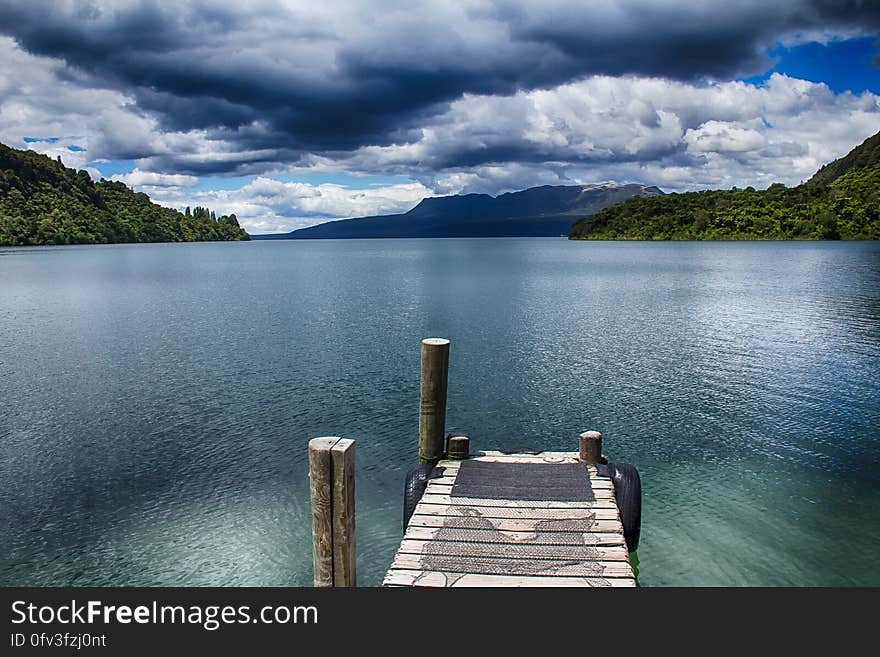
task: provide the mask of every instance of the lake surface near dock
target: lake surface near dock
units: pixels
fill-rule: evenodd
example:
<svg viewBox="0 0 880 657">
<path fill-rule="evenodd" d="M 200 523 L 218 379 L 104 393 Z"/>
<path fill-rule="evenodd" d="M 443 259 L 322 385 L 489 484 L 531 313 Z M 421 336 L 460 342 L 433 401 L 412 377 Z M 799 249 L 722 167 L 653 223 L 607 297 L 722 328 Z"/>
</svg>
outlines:
<svg viewBox="0 0 880 657">
<path fill-rule="evenodd" d="M 357 548 L 360 585 L 379 585 L 400 540 L 403 474 L 416 462 L 420 339 L 433 335 L 451 339 L 447 428 L 469 433 L 475 450 L 525 445 L 548 450 L 576 450 L 579 432 L 599 429 L 609 458 L 638 465 L 643 483 L 642 537 L 637 559 L 640 585 L 880 585 L 880 243 L 726 242 L 712 243 L 570 242 L 564 239 L 410 239 L 0 248 L 0 583 L 7 585 L 310 585 L 312 576 L 307 451 L 308 438 L 334 434 L 357 440 Z"/>
</svg>

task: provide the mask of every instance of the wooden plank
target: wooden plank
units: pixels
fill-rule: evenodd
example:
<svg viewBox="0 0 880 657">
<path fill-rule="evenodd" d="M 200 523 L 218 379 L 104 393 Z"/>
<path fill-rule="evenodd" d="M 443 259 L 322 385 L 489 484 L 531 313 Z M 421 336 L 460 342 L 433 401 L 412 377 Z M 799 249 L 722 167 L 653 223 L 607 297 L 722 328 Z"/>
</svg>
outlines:
<svg viewBox="0 0 880 657">
<path fill-rule="evenodd" d="M 483 458 L 485 457 L 472 457 L 468 459 L 458 460 L 447 460 L 439 462 L 436 467 L 443 470 L 443 474 L 454 476 L 460 471 L 462 463 L 469 461 L 478 461 L 494 463 L 529 465 L 553 465 L 579 463 L 577 459 L 561 461 L 549 461 L 514 459 L 510 460 L 506 460 L 499 457 Z M 599 473 L 595 467 L 580 464 L 591 478 L 596 478 L 610 480 L 610 477 Z"/>
<path fill-rule="evenodd" d="M 447 494 L 435 494 L 427 490 L 421 499 L 421 503 L 446 505 L 455 504 L 465 506 L 484 506 L 525 508 L 570 509 L 617 508 L 613 496 L 609 495 L 601 497 L 597 495 L 596 501 L 592 502 L 581 501 L 577 502 L 546 500 L 521 500 L 454 497 Z"/>
<path fill-rule="evenodd" d="M 333 587 L 332 501 L 331 448 L 339 441 L 339 437 L 321 437 L 312 439 L 308 444 L 313 556 L 313 581 L 315 587 Z"/>
<path fill-rule="evenodd" d="M 438 463 L 436 467 L 443 470 L 444 476 L 457 476 L 463 462 L 470 460 L 507 464 L 511 463 L 527 465 L 535 464 L 540 465 L 568 464 L 575 463 L 580 463 L 576 458 L 567 458 L 563 460 L 555 461 L 547 461 L 535 459 L 530 460 L 519 458 L 508 460 L 504 458 L 498 457 L 485 458 L 481 457 L 470 457 L 469 459 L 455 460 L 445 460 Z M 595 466 L 586 465 L 581 463 L 591 479 L 597 479 L 610 481 L 610 477 L 599 473 Z"/>
<path fill-rule="evenodd" d="M 578 463 L 579 461 L 576 455 L 567 454 L 563 455 L 556 455 L 544 454 L 536 456 L 528 455 L 473 455 L 467 460 L 487 462 L 518 463 L 529 464 L 549 464 L 572 463 Z M 438 466 L 453 468 L 462 461 L 444 460 L 437 463 Z"/>
<path fill-rule="evenodd" d="M 399 569 L 388 570 L 383 582 L 384 586 L 464 587 L 472 586 L 481 587 L 635 587 L 635 580 L 624 578 L 558 577 L 526 576 L 507 576 Z"/>
<path fill-rule="evenodd" d="M 515 491 L 511 491 L 508 497 L 503 496 L 510 490 L 496 487 L 486 489 L 485 496 L 453 496 L 449 487 L 441 486 L 433 487 L 429 483 L 423 495 L 447 497 L 455 503 L 459 502 L 469 504 L 473 501 L 481 500 L 490 501 L 495 500 L 506 503 L 500 506 L 508 506 L 511 502 L 515 506 L 536 506 L 541 507 L 548 504 L 560 504 L 572 506 L 559 507 L 549 506 L 544 508 L 588 508 L 592 506 L 609 506 L 616 505 L 614 490 L 593 489 L 593 500 L 549 500 L 542 498 L 538 492 L 531 499 L 519 500 L 514 495 Z"/>
<path fill-rule="evenodd" d="M 621 532 L 582 532 L 557 531 L 537 533 L 533 531 L 501 531 L 494 529 L 466 529 L 458 528 L 454 530 L 454 540 L 474 543 L 481 542 L 497 544 L 513 544 L 526 543 L 536 545 L 583 545 L 606 546 L 625 546 L 625 540 Z M 442 527 L 408 526 L 404 536 L 404 540 L 437 540 L 451 533 Z"/>
<path fill-rule="evenodd" d="M 481 494 L 484 487 L 487 497 L 491 495 L 491 491 L 495 490 L 512 492 L 517 494 L 521 493 L 522 489 L 517 487 L 495 485 L 488 481 L 485 485 L 476 486 L 476 485 L 469 486 L 470 489 L 480 489 Z M 436 488 L 438 492 L 443 491 L 450 495 L 455 481 L 443 481 L 439 478 L 430 480 L 428 485 Z M 608 480 L 590 480 L 592 490 L 595 492 L 602 491 L 613 491 L 613 483 Z M 528 491 L 534 494 L 533 499 L 543 499 L 540 492 L 546 487 L 536 486 L 531 486 Z M 551 490 L 558 490 L 554 487 L 548 486 L 547 489 Z"/>
<path fill-rule="evenodd" d="M 598 478 L 590 478 L 591 487 L 595 490 L 597 489 L 608 490 L 613 489 L 613 483 L 610 479 Z M 438 486 L 450 486 L 454 485 L 457 476 L 443 476 L 429 479 L 429 483 Z M 540 486 L 533 487 L 534 490 L 539 491 L 544 487 Z M 486 482 L 487 487 L 492 486 L 492 482 Z"/>
<path fill-rule="evenodd" d="M 472 452 L 467 460 L 479 460 L 488 462 L 538 464 L 580 463 L 578 452 L 545 452 L 539 455 L 504 455 L 498 452 Z M 445 459 L 437 462 L 437 467 L 453 469 L 459 469 L 463 460 L 457 459 Z M 598 471 L 596 465 L 582 464 L 591 475 L 597 475 Z"/>
<path fill-rule="evenodd" d="M 516 455 L 518 456 L 470 456 L 466 461 L 476 461 L 494 463 L 535 464 L 566 464 L 579 463 L 578 458 L 569 456 L 563 457 L 531 457 Z M 454 462 L 459 464 L 465 461 L 454 461 L 446 460 L 441 467 L 454 468 Z"/>
<path fill-rule="evenodd" d="M 403 539 L 397 554 L 454 556 L 471 557 L 496 557 L 514 560 L 520 559 L 535 560 L 629 561 L 628 553 L 625 547 L 590 546 L 586 545 L 544 545 L 532 543 L 506 544 L 488 543 L 476 543 L 457 541 Z"/>
<path fill-rule="evenodd" d="M 458 517 L 511 518 L 530 519 L 559 519 L 580 520 L 584 519 L 607 520 L 619 520 L 619 514 L 617 508 L 599 509 L 572 508 L 564 509 L 469 506 L 454 504 L 448 506 L 431 504 L 420 502 L 414 510 L 414 514 L 423 515 Z"/>
<path fill-rule="evenodd" d="M 497 450 L 479 450 L 472 453 L 474 457 L 491 457 L 505 459 L 529 459 L 540 460 L 548 458 L 554 459 L 559 458 L 569 458 L 578 459 L 578 452 L 574 451 L 559 451 L 547 450 L 535 455 L 533 454 L 506 454 Z"/>
<path fill-rule="evenodd" d="M 353 440 L 341 438 L 331 447 L 332 477 L 332 525 L 333 557 L 333 581 L 335 587 L 352 587 L 356 585 L 355 476 L 355 444 Z"/>
<path fill-rule="evenodd" d="M 561 532 L 611 532 L 622 533 L 622 524 L 617 520 L 545 520 L 533 518 L 527 519 L 492 518 L 468 516 L 454 517 L 444 516 L 413 515 L 410 520 L 409 527 L 444 527 L 448 529 L 484 529 L 504 531 Z"/>
<path fill-rule="evenodd" d="M 430 570 L 453 570 L 465 573 L 507 575 L 525 575 L 600 577 L 607 579 L 619 577 L 633 578 L 633 570 L 628 562 L 613 561 L 573 560 L 566 561 L 550 560 L 514 560 L 503 558 L 481 557 L 451 557 L 404 554 L 397 554 L 392 564 L 391 569 Z"/>
<path fill-rule="evenodd" d="M 522 493 L 522 489 L 513 487 L 487 486 L 485 488 L 472 486 L 468 490 L 472 492 L 468 497 L 515 499 Z M 444 484 L 437 484 L 432 482 L 429 485 L 431 494 L 451 495 L 453 491 L 453 486 Z M 607 491 L 602 497 L 609 498 L 613 489 L 609 488 L 593 488 L 593 497 L 597 498 L 602 490 Z M 542 500 L 541 493 L 541 489 L 530 489 L 529 491 L 531 500 Z"/>
</svg>

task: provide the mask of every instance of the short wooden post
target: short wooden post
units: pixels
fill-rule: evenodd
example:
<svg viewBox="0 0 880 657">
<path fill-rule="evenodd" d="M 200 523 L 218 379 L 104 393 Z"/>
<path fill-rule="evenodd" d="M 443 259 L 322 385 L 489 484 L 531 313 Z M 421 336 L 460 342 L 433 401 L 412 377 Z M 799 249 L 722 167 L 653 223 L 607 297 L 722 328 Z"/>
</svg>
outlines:
<svg viewBox="0 0 880 657">
<path fill-rule="evenodd" d="M 313 582 L 315 587 L 356 586 L 355 549 L 355 497 L 354 474 L 355 456 L 354 441 L 337 437 L 319 437 L 309 441 L 309 469 L 312 527 L 313 561 Z"/>
<path fill-rule="evenodd" d="M 455 459 L 460 460 L 468 458 L 470 451 L 470 438 L 466 435 L 462 435 L 450 434 L 447 439 L 447 457 L 450 459 Z"/>
<path fill-rule="evenodd" d="M 590 465 L 594 465 L 601 462 L 602 442 L 602 433 L 595 431 L 588 431 L 580 434 L 579 451 L 579 460 Z"/>
<path fill-rule="evenodd" d="M 435 465 L 442 455 L 444 441 L 450 340 L 441 338 L 423 339 L 421 345 L 421 374 L 419 420 L 419 464 Z"/>
</svg>

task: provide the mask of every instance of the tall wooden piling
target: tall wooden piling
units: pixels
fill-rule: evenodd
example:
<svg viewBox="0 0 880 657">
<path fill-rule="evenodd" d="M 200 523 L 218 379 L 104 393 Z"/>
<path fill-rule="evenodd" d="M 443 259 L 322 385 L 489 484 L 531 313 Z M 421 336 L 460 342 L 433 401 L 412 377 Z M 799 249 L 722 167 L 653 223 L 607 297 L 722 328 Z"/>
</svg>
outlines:
<svg viewBox="0 0 880 657">
<path fill-rule="evenodd" d="M 333 491 L 332 504 L 333 553 L 333 582 L 336 587 L 356 587 L 356 542 L 355 519 L 355 444 L 353 440 L 342 438 L 331 448 L 332 480 Z"/>
<path fill-rule="evenodd" d="M 309 466 L 312 528 L 314 587 L 356 586 L 355 547 L 355 448 L 353 440 L 336 437 L 313 438 L 309 443 Z"/>
<path fill-rule="evenodd" d="M 602 434 L 597 431 L 588 431 L 580 434 L 579 445 L 579 460 L 589 465 L 594 465 L 601 462 L 602 444 Z"/>
<path fill-rule="evenodd" d="M 419 420 L 419 464 L 435 465 L 443 455 L 445 426 L 450 341 L 442 338 L 426 338 L 421 342 L 421 374 Z"/>
</svg>

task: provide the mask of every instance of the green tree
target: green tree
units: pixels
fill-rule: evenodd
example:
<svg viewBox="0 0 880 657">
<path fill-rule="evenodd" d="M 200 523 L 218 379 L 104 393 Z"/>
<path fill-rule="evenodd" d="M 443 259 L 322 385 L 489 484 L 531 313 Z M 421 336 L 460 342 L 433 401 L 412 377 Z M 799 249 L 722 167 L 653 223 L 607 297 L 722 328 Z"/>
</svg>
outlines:
<svg viewBox="0 0 880 657">
<path fill-rule="evenodd" d="M 104 180 L 94 183 L 87 172 L 65 168 L 61 162 L 28 150 L 20 151 L 0 144 L 0 245 L 74 244 L 211 240 L 246 240 L 250 237 L 235 221 L 217 221 L 213 212 L 206 208 L 186 209 L 184 213 L 154 204 L 146 194 L 135 192 L 122 183 Z"/>
</svg>

